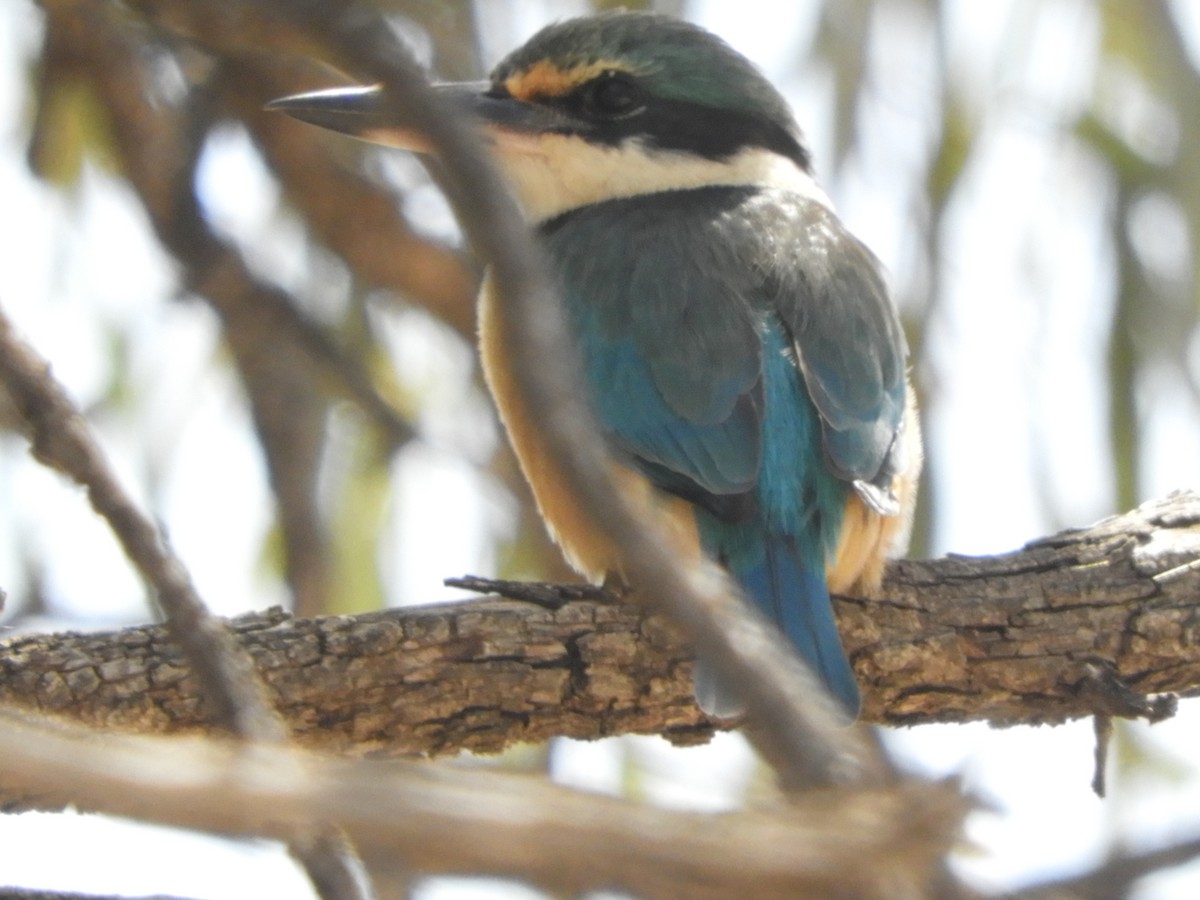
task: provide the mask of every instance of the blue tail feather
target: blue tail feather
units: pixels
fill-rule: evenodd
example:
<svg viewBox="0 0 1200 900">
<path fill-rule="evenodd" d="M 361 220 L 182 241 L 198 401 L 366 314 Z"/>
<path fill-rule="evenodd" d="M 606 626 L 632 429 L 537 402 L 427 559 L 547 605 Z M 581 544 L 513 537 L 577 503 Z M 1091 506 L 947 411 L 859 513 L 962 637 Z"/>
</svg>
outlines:
<svg viewBox="0 0 1200 900">
<path fill-rule="evenodd" d="M 744 572 L 734 572 L 735 576 L 763 612 L 774 621 L 830 692 L 852 716 L 857 716 L 861 703 L 858 686 L 842 646 L 822 565 L 815 571 L 804 563 L 789 539 L 768 540 L 763 561 Z"/>
<path fill-rule="evenodd" d="M 768 537 L 756 562 L 745 566 L 733 565 L 731 573 L 762 612 L 775 623 L 851 719 L 857 716 L 861 703 L 858 686 L 842 646 L 822 565 L 807 564 L 791 539 L 784 537 Z M 710 714 L 726 717 L 742 713 L 743 705 L 724 686 L 705 662 L 701 659 L 697 664 L 695 681 L 696 695 L 701 708 Z"/>
</svg>

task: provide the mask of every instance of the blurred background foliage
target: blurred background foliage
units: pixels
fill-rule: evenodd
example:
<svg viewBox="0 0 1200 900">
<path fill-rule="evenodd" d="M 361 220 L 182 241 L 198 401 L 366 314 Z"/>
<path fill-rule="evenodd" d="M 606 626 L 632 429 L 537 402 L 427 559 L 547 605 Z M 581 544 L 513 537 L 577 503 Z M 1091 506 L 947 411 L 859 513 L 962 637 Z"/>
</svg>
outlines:
<svg viewBox="0 0 1200 900">
<path fill-rule="evenodd" d="M 212 604 L 225 613 L 281 601 L 304 615 L 447 597 L 438 580 L 468 571 L 512 577 L 570 578 L 543 532 L 492 415 L 473 360 L 474 294 L 480 274 L 427 174 L 414 159 L 329 135 L 261 110 L 267 99 L 347 80 L 305 51 L 266 42 L 278 4 L 216 0 L 11 0 L 0 13 L 0 302 L 73 388 L 134 487 L 166 525 Z M 927 464 L 913 553 L 998 552 L 1057 528 L 1083 523 L 1196 481 L 1200 466 L 1200 307 L 1195 263 L 1200 247 L 1200 10 L 1188 0 L 1142 0 L 809 0 L 780 5 L 679 1 L 638 4 L 702 21 L 754 58 L 787 94 L 814 146 L 819 173 L 847 222 L 887 263 L 909 335 L 925 424 Z M 8 592 L 7 618 L 136 619 L 140 589 L 95 525 L 25 458 L 25 442 L 10 434 L 0 445 L 0 585 Z M 545 21 L 617 4 L 523 0 L 374 0 L 379 13 L 442 78 L 476 78 Z M 1122 744 L 1125 768 L 1149 758 L 1133 738 Z"/>
</svg>

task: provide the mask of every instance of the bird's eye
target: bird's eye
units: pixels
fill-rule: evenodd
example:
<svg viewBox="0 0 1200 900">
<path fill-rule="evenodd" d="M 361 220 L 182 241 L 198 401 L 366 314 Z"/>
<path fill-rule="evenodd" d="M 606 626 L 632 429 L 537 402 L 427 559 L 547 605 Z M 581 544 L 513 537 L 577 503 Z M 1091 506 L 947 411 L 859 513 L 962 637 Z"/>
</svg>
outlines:
<svg viewBox="0 0 1200 900">
<path fill-rule="evenodd" d="M 605 72 L 584 86 L 582 90 L 583 109 L 590 114 L 606 118 L 618 118 L 632 114 L 643 108 L 645 104 L 641 87 L 629 76 L 620 72 Z"/>
</svg>

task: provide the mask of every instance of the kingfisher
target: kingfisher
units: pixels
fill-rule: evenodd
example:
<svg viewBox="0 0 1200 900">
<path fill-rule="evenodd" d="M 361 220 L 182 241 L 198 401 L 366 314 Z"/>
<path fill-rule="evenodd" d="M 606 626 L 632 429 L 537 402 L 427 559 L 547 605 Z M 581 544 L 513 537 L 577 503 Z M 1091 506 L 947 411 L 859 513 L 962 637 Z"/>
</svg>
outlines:
<svg viewBox="0 0 1200 900">
<path fill-rule="evenodd" d="M 776 624 L 851 719 L 859 712 L 861 695 L 838 633 L 830 592 L 869 595 L 880 585 L 885 558 L 906 546 L 921 460 L 917 413 L 908 381 L 906 340 L 877 258 L 839 220 L 815 178 L 810 153 L 786 100 L 750 61 L 702 27 L 657 13 L 613 12 L 551 24 L 501 61 L 483 83 L 436 85 L 451 104 L 476 121 L 481 141 L 507 180 L 553 266 L 591 404 L 607 439 L 619 488 L 652 509 L 683 559 L 709 558 L 724 566 L 748 599 Z M 577 571 L 595 581 L 622 577 L 617 547 L 568 502 L 564 479 L 516 385 L 511 360 L 522 350 L 500 341 L 494 292 L 486 277 L 480 296 L 480 348 L 485 377 L 547 528 Z M 304 121 L 378 143 L 422 151 L 421 137 L 386 114 L 379 87 L 351 87 L 294 95 L 268 105 Z M 695 672 L 696 699 L 708 714 L 722 718 L 741 712 L 741 703 L 701 658 Z"/>
</svg>

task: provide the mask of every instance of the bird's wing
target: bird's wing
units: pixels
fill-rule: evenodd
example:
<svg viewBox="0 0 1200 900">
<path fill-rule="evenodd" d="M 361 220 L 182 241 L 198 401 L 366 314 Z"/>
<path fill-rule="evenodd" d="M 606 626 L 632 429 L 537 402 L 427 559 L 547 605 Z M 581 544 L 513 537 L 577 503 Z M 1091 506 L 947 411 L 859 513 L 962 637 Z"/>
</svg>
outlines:
<svg viewBox="0 0 1200 900">
<path fill-rule="evenodd" d="M 690 205 L 708 201 L 681 193 L 657 196 L 653 205 L 638 197 L 578 210 L 542 229 L 546 245 L 555 260 L 599 419 L 617 448 L 659 487 L 690 499 L 722 516 L 739 516 L 757 482 L 762 452 L 762 348 L 755 312 L 732 280 L 719 276 L 723 266 L 735 272 L 738 260 L 716 243 L 708 218 Z M 679 210 L 662 210 L 662 203 L 681 205 Z M 698 249 L 704 265 L 695 265 Z"/>
<path fill-rule="evenodd" d="M 769 331 L 782 326 L 819 417 L 826 460 L 832 475 L 851 484 L 880 514 L 897 511 L 889 486 L 900 463 L 898 446 L 905 401 L 905 340 L 875 257 L 820 202 L 785 192 L 715 187 L 619 200 L 577 210 L 542 227 L 542 234 L 556 262 L 599 417 L 616 445 L 660 487 L 691 499 L 719 515 L 732 515 L 745 507 L 729 501 L 754 490 L 762 460 L 764 342 Z"/>
<path fill-rule="evenodd" d="M 753 218 L 759 231 L 776 235 L 764 267 L 769 273 L 769 289 L 780 318 L 793 339 L 806 387 L 821 417 L 824 449 L 832 472 L 855 487 L 879 513 L 894 512 L 890 489 L 892 477 L 901 465 L 899 439 L 904 414 L 906 342 L 875 256 L 848 232 L 832 212 L 816 201 L 776 194 Z"/>
</svg>

